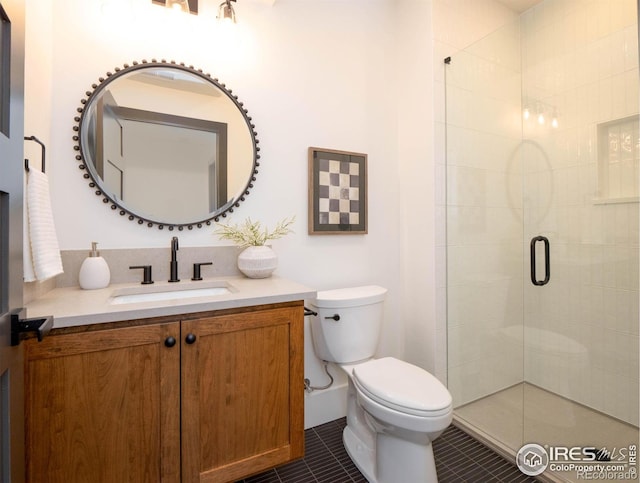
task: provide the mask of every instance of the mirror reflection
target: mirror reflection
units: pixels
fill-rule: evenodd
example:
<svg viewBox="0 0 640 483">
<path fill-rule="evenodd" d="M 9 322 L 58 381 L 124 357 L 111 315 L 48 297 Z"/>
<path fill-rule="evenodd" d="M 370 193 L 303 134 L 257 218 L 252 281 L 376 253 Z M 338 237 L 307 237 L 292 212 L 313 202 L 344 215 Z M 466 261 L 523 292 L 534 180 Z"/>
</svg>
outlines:
<svg viewBox="0 0 640 483">
<path fill-rule="evenodd" d="M 137 217 L 144 222 L 178 226 L 195 224 L 218 216 L 242 199 L 252 180 L 256 164 L 256 140 L 249 119 L 239 103 L 222 85 L 193 69 L 171 64 L 152 63 L 128 67 L 111 76 L 92 93 L 80 119 L 80 149 L 86 168 L 103 195 L 133 218 Z"/>
</svg>

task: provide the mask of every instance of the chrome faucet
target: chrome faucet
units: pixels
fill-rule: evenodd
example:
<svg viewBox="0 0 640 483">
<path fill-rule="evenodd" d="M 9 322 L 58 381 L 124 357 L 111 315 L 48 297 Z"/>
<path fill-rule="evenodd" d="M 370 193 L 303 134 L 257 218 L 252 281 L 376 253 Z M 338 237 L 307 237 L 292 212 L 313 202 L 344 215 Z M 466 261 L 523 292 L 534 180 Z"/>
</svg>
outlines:
<svg viewBox="0 0 640 483">
<path fill-rule="evenodd" d="M 178 238 L 174 236 L 171 241 L 171 250 L 170 273 L 170 278 L 167 282 L 179 282 L 178 273 L 177 251 L 179 251 Z"/>
</svg>

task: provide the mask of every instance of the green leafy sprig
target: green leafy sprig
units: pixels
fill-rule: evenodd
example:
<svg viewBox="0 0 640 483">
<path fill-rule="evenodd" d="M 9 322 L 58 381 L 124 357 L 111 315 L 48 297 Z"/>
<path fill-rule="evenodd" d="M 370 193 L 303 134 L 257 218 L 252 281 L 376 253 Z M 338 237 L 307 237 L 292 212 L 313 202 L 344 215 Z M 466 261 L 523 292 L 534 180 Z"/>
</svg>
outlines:
<svg viewBox="0 0 640 483">
<path fill-rule="evenodd" d="M 260 221 L 253 221 L 248 217 L 243 223 L 237 224 L 225 224 L 219 223 L 214 233 L 216 233 L 220 238 L 232 241 L 235 244 L 244 248 L 251 246 L 261 246 L 265 245 L 267 241 L 277 239 L 294 232 L 290 228 L 295 220 L 295 216 L 290 218 L 281 220 L 271 232 L 267 227 L 263 227 Z"/>
</svg>

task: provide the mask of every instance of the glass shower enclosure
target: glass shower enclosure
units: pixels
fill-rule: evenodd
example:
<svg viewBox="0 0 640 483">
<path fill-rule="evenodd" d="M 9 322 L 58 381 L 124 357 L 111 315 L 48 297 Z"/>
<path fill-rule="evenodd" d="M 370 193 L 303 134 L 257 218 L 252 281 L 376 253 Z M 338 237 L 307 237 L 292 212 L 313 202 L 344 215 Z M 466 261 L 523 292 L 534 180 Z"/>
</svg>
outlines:
<svg viewBox="0 0 640 483">
<path fill-rule="evenodd" d="M 453 395 L 456 421 L 507 455 L 515 455 L 526 443 L 536 443 L 548 453 L 542 477 L 578 481 L 575 463 L 585 462 L 590 449 L 603 450 L 596 459 L 629 471 L 636 470 L 629 453 L 638 443 L 639 393 L 639 320 L 640 182 L 639 91 L 637 2 L 633 0 L 560 1 L 546 0 L 495 32 L 446 60 L 446 156 L 448 388 Z M 581 459 L 575 461 L 556 448 L 580 448 Z"/>
</svg>

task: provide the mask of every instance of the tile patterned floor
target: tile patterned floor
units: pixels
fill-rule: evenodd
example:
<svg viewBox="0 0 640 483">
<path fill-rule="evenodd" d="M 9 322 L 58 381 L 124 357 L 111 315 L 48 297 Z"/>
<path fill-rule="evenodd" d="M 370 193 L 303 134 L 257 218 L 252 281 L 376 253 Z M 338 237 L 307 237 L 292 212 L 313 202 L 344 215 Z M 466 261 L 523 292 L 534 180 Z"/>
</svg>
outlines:
<svg viewBox="0 0 640 483">
<path fill-rule="evenodd" d="M 357 469 L 345 451 L 342 441 L 342 431 L 347 422 L 344 418 L 305 430 L 305 455 L 304 459 L 279 467 L 243 480 L 242 483 L 366 483 L 367 481 Z M 433 444 L 439 483 L 525 483 L 538 481 L 533 478 L 523 475 L 517 468 L 456 427 L 450 426 Z"/>
</svg>

